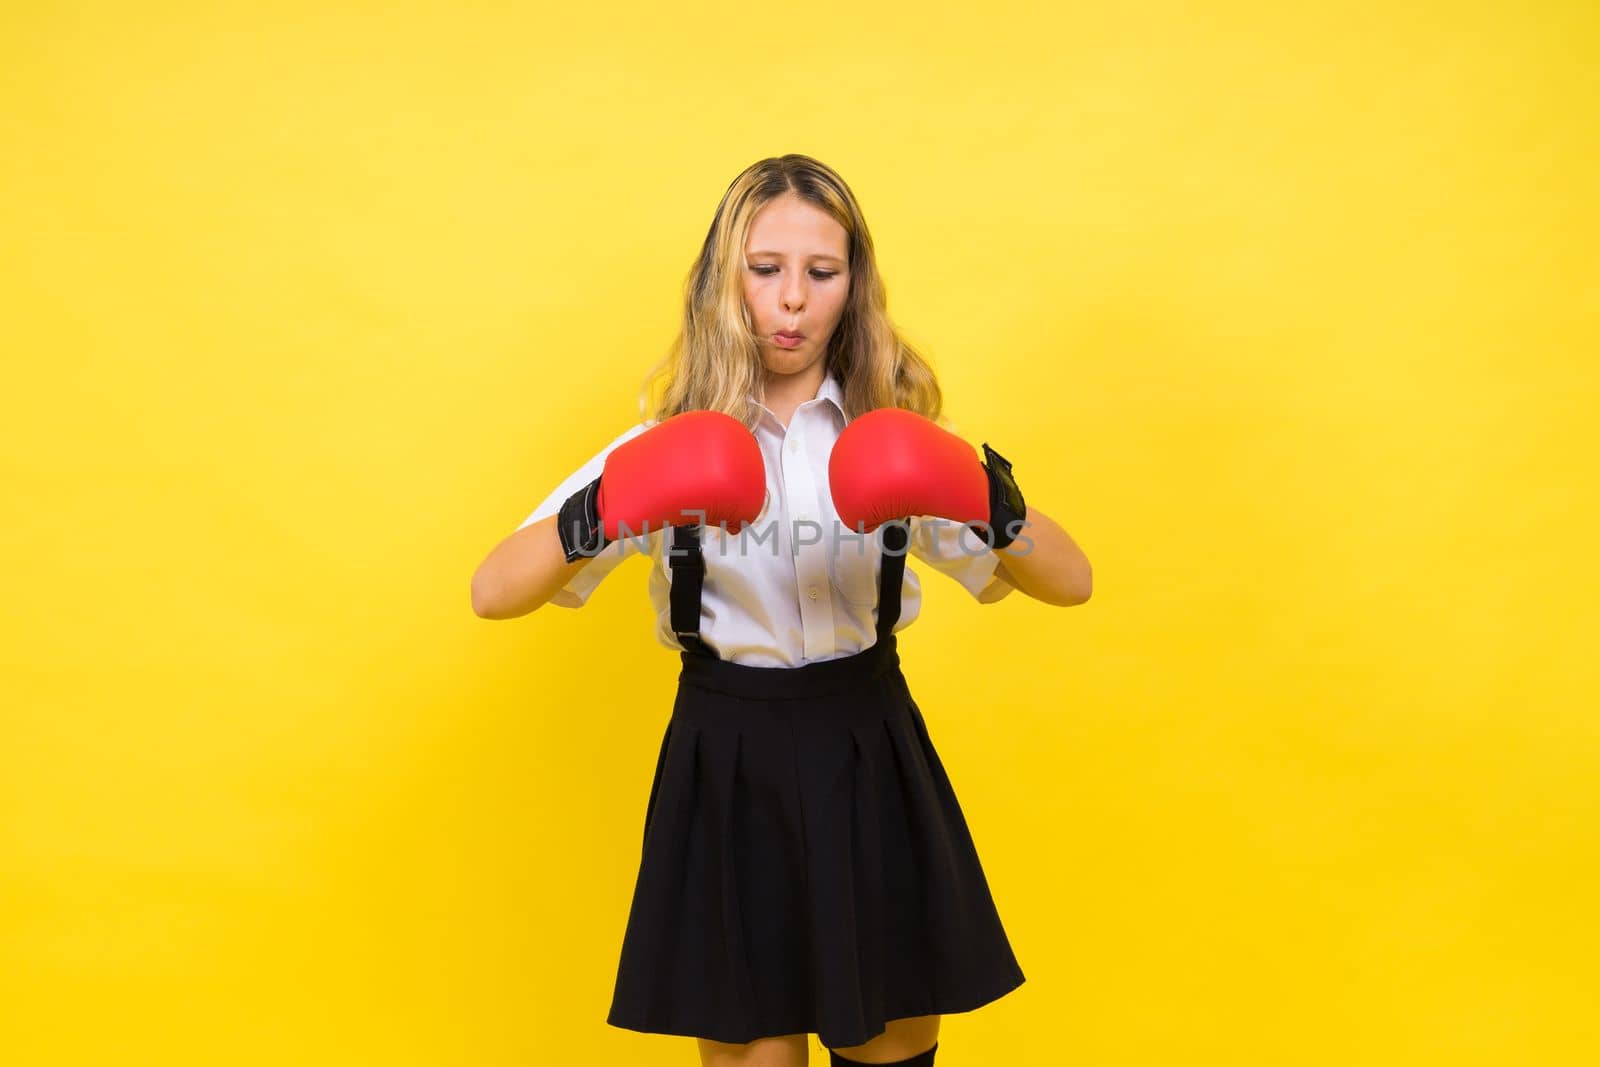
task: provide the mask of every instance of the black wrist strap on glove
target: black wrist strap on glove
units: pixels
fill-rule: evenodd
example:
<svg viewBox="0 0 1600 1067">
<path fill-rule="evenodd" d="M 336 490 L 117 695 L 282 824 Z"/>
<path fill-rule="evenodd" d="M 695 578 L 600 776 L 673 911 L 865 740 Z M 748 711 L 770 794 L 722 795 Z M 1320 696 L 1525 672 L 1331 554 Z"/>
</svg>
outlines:
<svg viewBox="0 0 1600 1067">
<path fill-rule="evenodd" d="M 1020 532 L 1027 514 L 1026 503 L 1013 475 L 1011 463 L 984 442 L 982 446 L 985 454 L 984 466 L 989 480 L 991 547 L 995 549 L 1005 548 L 1015 540 L 1015 533 Z M 988 542 L 981 527 L 976 525 L 970 527 L 978 536 Z"/>
<path fill-rule="evenodd" d="M 607 543 L 598 511 L 598 492 L 601 479 L 597 477 L 590 483 L 569 496 L 560 509 L 558 520 L 558 531 L 566 562 L 571 563 L 584 556 L 594 557 Z"/>
</svg>

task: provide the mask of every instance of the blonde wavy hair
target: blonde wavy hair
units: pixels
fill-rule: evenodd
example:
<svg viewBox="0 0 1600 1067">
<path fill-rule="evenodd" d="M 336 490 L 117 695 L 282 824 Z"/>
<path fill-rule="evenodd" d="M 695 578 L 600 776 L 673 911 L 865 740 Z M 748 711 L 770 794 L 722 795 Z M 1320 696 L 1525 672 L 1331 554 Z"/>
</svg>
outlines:
<svg viewBox="0 0 1600 1067">
<path fill-rule="evenodd" d="M 714 410 L 729 414 L 753 429 L 761 414 L 750 398 L 761 394 L 763 374 L 759 345 L 743 296 L 744 249 L 752 221 L 763 206 L 783 194 L 792 192 L 837 219 L 848 235 L 849 294 L 825 355 L 825 367 L 840 379 L 849 418 L 883 406 L 907 409 L 941 422 L 942 394 L 931 366 L 897 331 L 887 315 L 885 286 L 877 267 L 872 239 L 858 203 L 845 181 L 832 169 L 805 154 L 788 154 L 759 160 L 740 173 L 724 192 L 697 258 L 686 280 L 682 325 L 666 356 L 647 373 L 640 395 L 640 411 L 645 421 L 659 421 L 688 410 Z"/>
</svg>

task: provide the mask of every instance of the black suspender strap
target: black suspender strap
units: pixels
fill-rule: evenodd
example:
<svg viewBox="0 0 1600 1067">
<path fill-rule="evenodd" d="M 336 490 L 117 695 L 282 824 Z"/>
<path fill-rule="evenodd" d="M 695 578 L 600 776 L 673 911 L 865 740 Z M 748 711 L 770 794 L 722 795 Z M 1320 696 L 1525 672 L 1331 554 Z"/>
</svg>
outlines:
<svg viewBox="0 0 1600 1067">
<path fill-rule="evenodd" d="M 878 642 L 884 641 L 893 634 L 893 628 L 901 615 L 901 594 L 910 519 L 897 519 L 881 526 L 881 537 L 883 552 L 881 559 L 876 633 Z"/>
<path fill-rule="evenodd" d="M 701 597 L 706 567 L 700 542 L 701 526 L 668 526 L 669 544 L 667 559 L 671 574 L 669 589 L 671 628 L 685 651 L 717 658 L 716 652 L 700 637 Z M 901 613 L 901 595 L 909 533 L 909 519 L 887 522 L 881 529 L 882 548 L 876 629 L 877 641 L 884 641 L 892 635 Z"/>
<path fill-rule="evenodd" d="M 694 524 L 685 526 L 669 525 L 669 549 L 667 556 L 671 579 L 669 588 L 671 628 L 686 651 L 716 658 L 716 653 L 700 636 L 701 597 L 705 568 L 700 539 L 701 526 Z"/>
</svg>

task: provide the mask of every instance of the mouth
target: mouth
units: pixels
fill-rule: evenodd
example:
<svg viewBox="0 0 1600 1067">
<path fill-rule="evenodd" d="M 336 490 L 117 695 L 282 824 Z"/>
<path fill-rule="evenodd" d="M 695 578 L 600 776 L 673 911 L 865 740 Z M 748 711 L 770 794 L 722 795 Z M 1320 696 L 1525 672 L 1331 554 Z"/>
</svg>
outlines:
<svg viewBox="0 0 1600 1067">
<path fill-rule="evenodd" d="M 781 331 L 774 334 L 775 338 L 792 341 L 796 341 L 803 340 L 805 335 L 799 332 Z"/>
</svg>

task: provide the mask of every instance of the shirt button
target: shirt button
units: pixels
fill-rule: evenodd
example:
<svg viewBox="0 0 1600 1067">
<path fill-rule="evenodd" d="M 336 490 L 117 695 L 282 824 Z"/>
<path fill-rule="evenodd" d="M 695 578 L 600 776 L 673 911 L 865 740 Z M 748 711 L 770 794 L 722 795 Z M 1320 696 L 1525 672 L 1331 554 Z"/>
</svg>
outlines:
<svg viewBox="0 0 1600 1067">
<path fill-rule="evenodd" d="M 800 442 L 798 439 L 791 441 L 790 446 L 789 445 L 791 451 L 798 451 L 800 446 Z"/>
<path fill-rule="evenodd" d="M 814 585 L 809 588 L 809 596 L 811 600 L 816 600 L 818 596 L 818 587 Z"/>
</svg>

